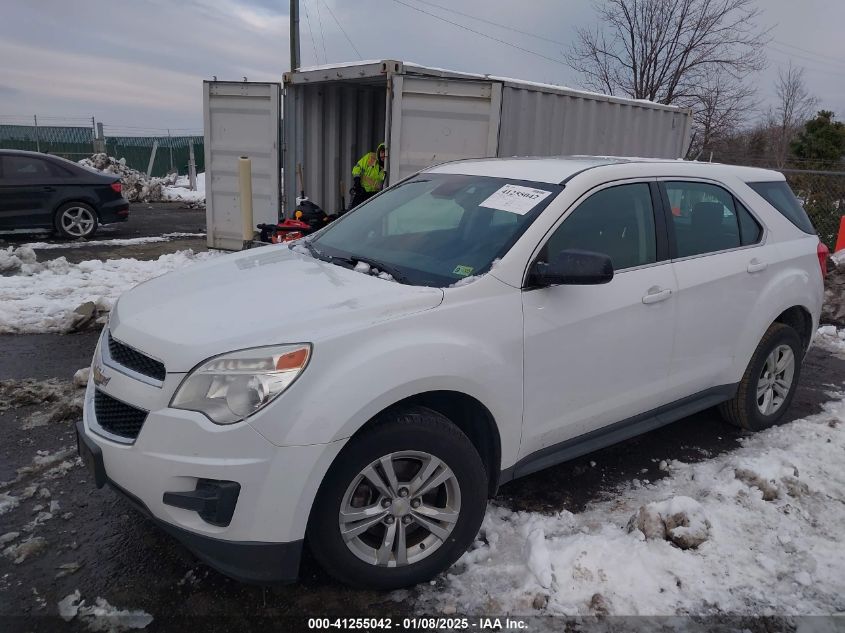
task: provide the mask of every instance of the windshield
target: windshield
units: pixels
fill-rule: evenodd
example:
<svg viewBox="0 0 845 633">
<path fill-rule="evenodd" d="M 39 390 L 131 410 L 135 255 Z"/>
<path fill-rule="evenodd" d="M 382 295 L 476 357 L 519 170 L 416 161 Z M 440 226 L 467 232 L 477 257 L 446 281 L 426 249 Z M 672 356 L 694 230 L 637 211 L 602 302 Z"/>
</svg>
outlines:
<svg viewBox="0 0 845 633">
<path fill-rule="evenodd" d="M 491 177 L 423 173 L 397 185 L 361 205 L 327 227 L 311 240 L 310 249 L 312 253 L 340 264 L 353 266 L 362 261 L 390 274 L 397 280 L 408 284 L 444 287 L 466 278 L 487 272 L 494 261 L 505 254 L 533 221 L 564 187 L 560 185 Z"/>
</svg>

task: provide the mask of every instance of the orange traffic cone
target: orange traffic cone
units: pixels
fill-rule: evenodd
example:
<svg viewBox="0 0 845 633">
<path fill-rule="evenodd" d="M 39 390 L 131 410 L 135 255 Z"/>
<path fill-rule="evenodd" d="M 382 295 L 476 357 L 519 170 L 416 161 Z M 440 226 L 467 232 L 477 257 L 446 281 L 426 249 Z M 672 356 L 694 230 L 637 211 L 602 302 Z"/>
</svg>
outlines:
<svg viewBox="0 0 845 633">
<path fill-rule="evenodd" d="M 835 247 L 834 252 L 838 252 L 843 249 L 845 249 L 845 215 L 840 220 L 840 224 L 839 228 L 838 235 Z"/>
</svg>

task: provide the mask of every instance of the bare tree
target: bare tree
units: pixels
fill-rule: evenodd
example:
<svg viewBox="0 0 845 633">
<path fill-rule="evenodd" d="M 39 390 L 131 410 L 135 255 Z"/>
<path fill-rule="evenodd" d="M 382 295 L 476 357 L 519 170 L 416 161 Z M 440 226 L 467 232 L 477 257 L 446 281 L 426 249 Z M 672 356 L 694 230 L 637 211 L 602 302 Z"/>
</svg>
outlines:
<svg viewBox="0 0 845 633">
<path fill-rule="evenodd" d="M 610 93 L 689 107 L 698 112 L 709 112 L 705 119 L 716 125 L 720 116 L 711 116 L 720 111 L 730 113 L 730 120 L 741 114 L 741 106 L 750 96 L 750 87 L 743 85 L 748 75 L 765 67 L 764 46 L 768 40 L 768 32 L 757 27 L 761 13 L 753 0 L 599 0 L 593 5 L 601 23 L 596 29 L 578 29 L 576 42 L 567 54 L 568 64 L 583 76 L 589 87 Z M 713 104 L 713 95 L 703 88 L 718 83 L 720 96 L 730 105 Z M 695 131 L 700 140 L 703 131 L 699 127 L 700 117 Z"/>
<path fill-rule="evenodd" d="M 771 143 L 777 167 L 781 168 L 785 167 L 789 154 L 790 145 L 805 122 L 812 117 L 818 100 L 809 94 L 804 78 L 804 69 L 799 67 L 793 67 L 791 61 L 787 68 L 779 68 L 775 92 L 778 101 L 776 106 L 769 111 L 767 119 L 772 138 Z"/>
<path fill-rule="evenodd" d="M 691 104 L 693 121 L 693 126 L 689 149 L 687 155 L 695 160 L 701 157 L 708 158 L 717 147 L 724 144 L 731 136 L 736 134 L 753 104 L 754 88 L 731 77 L 711 70 L 706 75 L 697 87 Z"/>
</svg>

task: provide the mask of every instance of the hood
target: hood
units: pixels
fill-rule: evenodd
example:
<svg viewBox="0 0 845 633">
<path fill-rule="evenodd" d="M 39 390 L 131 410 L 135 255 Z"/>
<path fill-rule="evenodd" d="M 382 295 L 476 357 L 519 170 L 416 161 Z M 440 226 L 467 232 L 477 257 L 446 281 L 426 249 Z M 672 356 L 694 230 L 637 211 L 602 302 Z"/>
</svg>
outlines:
<svg viewBox="0 0 845 633">
<path fill-rule="evenodd" d="M 318 342 L 334 335 L 436 307 L 443 301 L 443 291 L 436 288 L 410 286 L 384 280 L 290 251 L 286 245 L 277 245 L 218 257 L 148 281 L 123 294 L 112 313 L 110 327 L 115 338 L 163 361 L 169 372 L 186 372 L 209 357 L 235 350 L 266 345 L 302 342 Z"/>
</svg>

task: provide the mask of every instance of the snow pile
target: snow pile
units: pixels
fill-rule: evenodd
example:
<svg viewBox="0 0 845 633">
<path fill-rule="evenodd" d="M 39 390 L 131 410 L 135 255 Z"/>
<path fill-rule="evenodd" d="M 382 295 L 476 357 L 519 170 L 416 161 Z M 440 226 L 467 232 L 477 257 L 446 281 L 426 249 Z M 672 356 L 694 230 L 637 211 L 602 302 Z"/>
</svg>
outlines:
<svg viewBox="0 0 845 633">
<path fill-rule="evenodd" d="M 819 328 L 814 339 L 814 344 L 829 351 L 837 353 L 845 353 L 845 328 L 839 329 L 833 325 L 826 325 Z"/>
<path fill-rule="evenodd" d="M 103 261 L 93 260 L 72 264 L 61 258 L 42 263 L 29 264 L 30 270 L 14 276 L 0 277 L 0 333 L 68 332 L 72 330 L 76 317 L 73 310 L 88 302 L 93 303 L 99 315 L 110 311 L 120 294 L 140 283 L 163 274 L 214 256 L 213 252 L 194 253 L 191 249 L 163 255 L 156 260 L 144 261 L 129 258 Z"/>
<path fill-rule="evenodd" d="M 175 183 L 176 175 L 171 175 L 163 178 L 151 177 L 126 165 L 125 158 L 117 159 L 104 153 L 97 153 L 90 157 L 79 161 L 80 165 L 105 173 L 115 174 L 120 177 L 122 185 L 122 196 L 131 202 L 152 202 L 165 200 L 164 193 L 166 187 Z"/>
<path fill-rule="evenodd" d="M 163 200 L 172 201 L 178 201 L 194 203 L 198 206 L 204 206 L 205 202 L 205 172 L 197 174 L 196 182 L 196 191 L 189 190 L 188 176 L 179 176 L 176 180 L 175 184 L 166 186 L 163 191 Z"/>
<path fill-rule="evenodd" d="M 419 590 L 418 610 L 429 613 L 456 610 L 465 613 L 600 615 L 750 614 L 759 615 L 828 614 L 845 610 L 845 551 L 843 527 L 845 520 L 845 399 L 828 403 L 822 413 L 744 438 L 739 449 L 705 462 L 690 464 L 673 461 L 669 476 L 654 483 L 634 481 L 578 514 L 562 511 L 553 515 L 513 511 L 491 504 L 473 549 L 435 584 Z"/>
<path fill-rule="evenodd" d="M 655 502 L 642 506 L 628 521 L 627 532 L 640 531 L 645 539 L 670 541 L 682 549 L 695 548 L 708 539 L 710 526 L 699 503 L 690 497 L 680 496 L 660 502 Z"/>
<path fill-rule="evenodd" d="M 0 381 L 0 411 L 32 405 L 41 405 L 28 415 L 21 428 L 25 430 L 71 420 L 81 419 L 83 406 L 84 392 L 88 376 L 88 368 L 76 371 L 73 382 L 53 380 L 37 381 L 33 379 Z"/>
<path fill-rule="evenodd" d="M 3 555 L 17 565 L 24 562 L 28 559 L 42 552 L 47 546 L 47 541 L 43 537 L 31 536 L 17 545 L 11 545 L 3 550 Z"/>
<path fill-rule="evenodd" d="M 90 631 L 99 631 L 113 633 L 134 629 L 143 629 L 153 621 L 153 617 L 142 610 L 121 610 L 109 604 L 104 598 L 97 597 L 93 606 L 86 606 L 78 589 L 58 602 L 58 611 L 61 618 L 68 622 L 76 618 L 84 622 Z"/>
<path fill-rule="evenodd" d="M 15 247 L 11 246 L 4 249 L 0 249 L 0 274 L 5 273 L 15 273 L 19 271 L 26 273 L 32 271 L 37 263 L 37 257 L 32 247 L 28 245 L 24 245 L 20 247 Z"/>
</svg>

